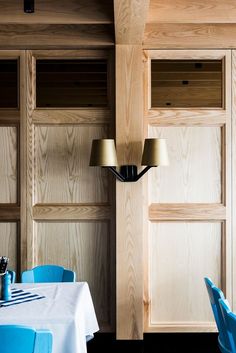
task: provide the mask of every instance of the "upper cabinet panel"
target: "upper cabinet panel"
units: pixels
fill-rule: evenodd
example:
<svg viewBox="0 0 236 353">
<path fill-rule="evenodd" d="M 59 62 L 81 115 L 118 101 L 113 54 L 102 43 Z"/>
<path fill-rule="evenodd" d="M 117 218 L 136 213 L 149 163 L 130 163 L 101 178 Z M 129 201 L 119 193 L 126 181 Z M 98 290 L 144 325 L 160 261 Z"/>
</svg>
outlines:
<svg viewBox="0 0 236 353">
<path fill-rule="evenodd" d="M 88 107 L 104 107 L 108 106 L 107 87 L 107 61 L 103 59 L 99 60 L 90 59 L 82 60 L 84 59 L 70 60 L 67 59 L 59 60 L 48 59 L 50 60 L 37 60 L 36 65 L 36 106 L 40 108 L 46 108 L 50 107 L 54 108 L 59 107 L 65 108 Z"/>
<path fill-rule="evenodd" d="M 152 60 L 151 65 L 151 105 L 154 109 L 156 107 L 167 108 L 180 108 L 199 107 L 206 108 L 210 107 L 219 108 L 223 107 L 222 90 L 222 85 L 223 69 L 222 60 Z"/>
<path fill-rule="evenodd" d="M 18 106 L 18 63 L 17 59 L 7 59 L 9 60 L 2 59 L 4 60 L 0 60 L 0 108 L 17 108 Z"/>
</svg>

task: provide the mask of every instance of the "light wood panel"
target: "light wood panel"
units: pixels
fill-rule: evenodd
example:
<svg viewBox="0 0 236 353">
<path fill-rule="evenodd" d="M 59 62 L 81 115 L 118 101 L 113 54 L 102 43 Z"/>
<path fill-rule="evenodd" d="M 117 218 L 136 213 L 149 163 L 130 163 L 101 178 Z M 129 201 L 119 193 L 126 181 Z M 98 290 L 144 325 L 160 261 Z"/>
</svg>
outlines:
<svg viewBox="0 0 236 353">
<path fill-rule="evenodd" d="M 196 222 L 187 223 L 166 222 L 150 225 L 149 247 L 150 265 L 149 279 L 150 277 L 150 320 L 149 325 L 160 326 L 160 330 L 167 325 L 171 331 L 171 326 L 188 324 L 194 329 L 195 322 L 197 325 L 197 330 L 201 331 L 199 325 L 203 325 L 203 331 L 207 326 L 212 327 L 206 323 L 213 323 L 214 319 L 211 310 L 208 297 L 203 278 L 206 276 L 211 277 L 215 284 L 221 287 L 221 243 L 222 239 L 220 223 L 200 223 Z"/>
<path fill-rule="evenodd" d="M 107 136 L 107 129 L 102 127 L 82 126 L 78 127 L 74 126 L 68 127 L 40 127 L 35 128 L 35 145 L 36 149 L 35 154 L 35 186 L 34 203 L 65 203 L 108 202 L 107 170 L 97 167 L 89 168 L 89 159 L 92 141 L 95 138 L 103 138 Z"/>
<path fill-rule="evenodd" d="M 1 182 L 0 191 L 0 203 L 17 203 L 17 171 L 17 127 L 5 127 L 1 126 L 0 129 L 0 178 Z"/>
<path fill-rule="evenodd" d="M 46 0 L 48 1 L 38 0 L 35 4 L 35 12 L 30 14 L 23 13 L 23 3 L 17 0 L 12 0 L 8 2 L 0 1 L 0 22 L 6 24 L 11 23 L 26 24 L 24 23 L 31 24 L 39 23 L 56 24 L 90 24 L 113 23 L 112 4 L 111 0 L 79 0 L 81 1 L 69 0 L 66 1 L 62 0 Z"/>
<path fill-rule="evenodd" d="M 231 192 L 232 198 L 232 233 L 233 235 L 232 240 L 231 247 L 233 251 L 232 258 L 233 263 L 232 270 L 233 274 L 232 275 L 232 290 L 234 294 L 236 293 L 235 268 L 236 270 L 236 243 L 235 239 L 236 229 L 236 190 L 234 186 L 236 177 L 236 137 L 235 139 L 236 133 L 236 52 L 234 49 L 232 52 L 232 136 L 234 137 L 232 140 L 232 188 Z M 236 311 L 236 295 L 233 296 L 233 305 L 232 307 L 233 311 Z"/>
<path fill-rule="evenodd" d="M 207 204 L 201 204 L 203 203 L 195 204 L 188 203 L 186 204 L 182 203 L 178 204 L 167 203 L 167 204 L 163 203 L 159 204 L 152 203 L 149 207 L 149 220 L 152 221 L 179 220 L 222 220 L 222 221 L 226 219 L 226 207 L 220 204 L 215 204 L 211 203 Z"/>
<path fill-rule="evenodd" d="M 117 339 L 142 339 L 143 335 L 143 240 L 142 228 L 143 226 L 142 193 L 142 180 L 136 183 L 122 183 L 117 180 L 116 197 L 116 243 L 117 263 L 116 268 L 117 272 L 117 301 L 116 305 L 117 315 Z M 139 165 L 141 157 L 143 128 L 142 120 L 143 104 L 142 99 L 143 95 L 142 86 L 142 53 L 141 46 L 136 46 L 116 45 L 116 52 L 116 140 L 118 159 L 121 164 L 135 164 Z"/>
<path fill-rule="evenodd" d="M 146 18 L 148 11 L 149 4 L 149 0 L 138 0 L 134 1 L 130 0 L 114 0 L 114 14 L 115 32 L 116 44 L 141 44 L 142 42 L 143 34 L 145 26 Z"/>
<path fill-rule="evenodd" d="M 149 198 L 150 202 L 163 203 L 200 203 L 221 203 L 221 174 L 222 170 L 221 161 L 221 129 L 217 127 L 162 127 L 164 128 L 151 127 L 149 130 L 149 137 L 161 137 L 167 139 L 170 163 L 168 167 L 153 168 L 149 173 Z M 173 184 L 173 174 L 175 179 Z"/>
<path fill-rule="evenodd" d="M 37 237 L 35 241 L 38 251 L 37 260 L 37 264 L 51 263 L 61 265 L 76 271 L 78 281 L 87 281 L 89 285 L 99 323 L 101 329 L 110 326 L 110 304 L 113 293 L 110 292 L 111 280 L 111 274 L 109 269 L 110 257 L 110 247 L 109 224 L 105 222 L 87 223 L 89 222 L 77 223 L 63 223 L 35 223 Z"/>
<path fill-rule="evenodd" d="M 19 241 L 18 236 L 17 223 L 11 222 L 13 223 L 10 223 L 0 222 L 0 256 L 5 256 L 9 257 L 9 263 L 8 268 L 12 270 L 17 271 L 19 266 L 18 259 L 18 251 Z"/>
<path fill-rule="evenodd" d="M 177 1 L 175 0 L 150 0 L 150 3 L 147 21 L 149 23 L 235 23 L 236 11 L 236 5 L 234 0 L 224 0 L 223 2 L 220 0 L 208 0 L 207 2 L 203 0 L 192 1 L 186 0 Z"/>
<path fill-rule="evenodd" d="M 234 23 L 218 23 L 214 24 L 208 23 L 201 24 L 187 23 L 180 24 L 170 23 L 166 24 L 158 23 L 146 25 L 143 44 L 145 48 L 166 49 L 164 48 L 175 49 L 198 49 L 200 48 L 204 49 L 235 48 L 236 24 Z"/>
<path fill-rule="evenodd" d="M 21 24 L 17 25 L 13 24 L 6 24 L 4 25 L 0 24 L 0 49 L 9 49 L 13 48 L 22 49 L 33 49 L 52 48 L 57 49 L 74 48 L 78 48 L 78 46 L 89 47 L 96 46 L 110 47 L 114 45 L 113 33 L 112 25 L 93 25 L 89 26 L 84 24 L 78 25 L 74 24 L 68 25 L 38 24 Z"/>
</svg>

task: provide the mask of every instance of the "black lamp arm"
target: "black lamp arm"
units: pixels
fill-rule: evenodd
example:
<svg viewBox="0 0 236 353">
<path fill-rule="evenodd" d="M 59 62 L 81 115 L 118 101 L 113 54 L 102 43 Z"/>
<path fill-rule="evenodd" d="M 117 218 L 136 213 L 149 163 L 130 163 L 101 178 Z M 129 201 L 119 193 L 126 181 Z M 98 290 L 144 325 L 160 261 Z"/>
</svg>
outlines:
<svg viewBox="0 0 236 353">
<path fill-rule="evenodd" d="M 147 166 L 137 175 L 136 180 L 136 181 L 140 179 L 151 167 L 152 169 L 152 166 Z"/>
<path fill-rule="evenodd" d="M 120 181 L 124 182 L 125 181 L 125 177 L 124 177 L 113 167 L 107 167 Z"/>
</svg>

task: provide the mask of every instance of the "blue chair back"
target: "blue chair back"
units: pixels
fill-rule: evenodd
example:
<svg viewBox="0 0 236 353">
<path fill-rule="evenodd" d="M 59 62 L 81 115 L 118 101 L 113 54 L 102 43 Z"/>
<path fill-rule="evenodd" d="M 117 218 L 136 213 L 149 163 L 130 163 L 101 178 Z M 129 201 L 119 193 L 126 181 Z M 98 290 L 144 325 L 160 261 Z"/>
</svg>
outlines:
<svg viewBox="0 0 236 353">
<path fill-rule="evenodd" d="M 204 278 L 208 293 L 213 313 L 215 320 L 219 333 L 218 339 L 219 345 L 221 352 L 226 353 L 232 352 L 232 347 L 222 314 L 219 304 L 219 299 L 225 299 L 223 292 L 218 288 L 217 288 L 211 280 L 207 277 L 205 278 Z"/>
<path fill-rule="evenodd" d="M 48 330 L 35 330 L 34 328 L 25 326 L 17 325 L 0 325 L 0 352 L 5 353 L 52 353 L 52 333 Z"/>
<path fill-rule="evenodd" d="M 41 265 L 43 266 L 38 266 L 30 270 L 24 271 L 21 276 L 21 279 L 22 283 L 33 283 L 54 282 L 75 282 L 76 278 L 76 274 L 72 270 L 64 269 L 64 267 L 55 265 Z"/>
<path fill-rule="evenodd" d="M 225 299 L 220 299 L 219 301 L 219 305 L 222 315 L 225 325 L 227 329 L 230 342 L 232 348 L 230 352 L 231 353 L 236 353 L 236 315 L 231 311 L 227 300 Z"/>
<path fill-rule="evenodd" d="M 16 273 L 12 270 L 8 270 L 9 275 L 10 273 L 11 279 L 11 283 L 15 283 Z"/>
</svg>

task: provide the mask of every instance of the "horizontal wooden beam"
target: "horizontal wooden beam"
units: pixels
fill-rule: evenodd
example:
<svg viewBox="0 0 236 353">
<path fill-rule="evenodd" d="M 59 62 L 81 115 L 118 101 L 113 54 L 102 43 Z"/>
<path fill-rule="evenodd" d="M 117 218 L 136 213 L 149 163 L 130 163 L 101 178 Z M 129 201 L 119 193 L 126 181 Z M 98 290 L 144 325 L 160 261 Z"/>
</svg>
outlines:
<svg viewBox="0 0 236 353">
<path fill-rule="evenodd" d="M 170 23 L 166 24 L 157 23 L 153 24 L 147 24 L 146 27 L 144 37 L 144 48 L 167 49 L 194 49 L 205 48 L 209 49 L 214 48 L 235 48 L 236 27 L 236 23 L 223 23 L 213 24 L 209 23 L 199 24 L 176 24 Z"/>
<path fill-rule="evenodd" d="M 180 109 L 163 109 L 159 108 L 155 110 L 154 108 L 149 110 L 146 116 L 148 124 L 158 126 L 181 126 L 179 125 L 188 126 L 222 126 L 226 123 L 227 115 L 225 110 L 221 109 L 217 110 L 203 109 L 188 110 Z"/>
<path fill-rule="evenodd" d="M 206 220 L 211 221 L 224 221 L 226 218 L 226 207 L 220 204 L 199 204 L 151 204 L 149 207 L 149 220 L 154 222 L 163 221 L 193 221 L 198 220 L 202 221 Z"/>
<path fill-rule="evenodd" d="M 34 111 L 32 119 L 34 124 L 41 124 L 46 125 L 55 124 L 59 125 L 74 124 L 109 124 L 111 121 L 111 111 L 107 109 L 39 109 Z"/>
<path fill-rule="evenodd" d="M 0 23 L 3 24 L 9 23 L 30 24 L 92 24 L 90 23 L 97 24 L 105 23 L 103 24 L 113 23 L 113 3 L 109 0 L 82 0 L 78 1 L 70 0 L 37 0 L 35 3 L 35 12 L 31 14 L 24 13 L 23 8 L 23 1 L 15 0 L 9 1 L 0 1 Z"/>
<path fill-rule="evenodd" d="M 10 206 L 0 206 L 0 220 L 3 221 L 16 221 L 20 219 L 20 207 L 18 206 L 14 206 L 8 205 Z"/>
<path fill-rule="evenodd" d="M 88 47 L 89 46 L 98 46 L 109 47 L 114 45 L 114 37 L 113 33 L 114 31 L 111 25 L 63 25 L 59 24 L 53 25 L 37 25 L 33 24 L 27 25 L 12 25 L 14 24 L 4 25 L 0 24 L 0 49 L 8 49 L 12 48 L 23 49 L 32 49 L 53 48 L 57 49 L 64 48 L 78 48 L 78 46 Z"/>
<path fill-rule="evenodd" d="M 48 221 L 52 220 L 61 221 L 68 221 L 66 220 L 75 221 L 89 220 L 87 221 L 109 220 L 111 217 L 111 209 L 109 205 L 104 205 L 74 204 L 36 204 L 33 208 L 33 219 L 36 221 Z"/>
<path fill-rule="evenodd" d="M 18 110 L 7 110 L 1 109 L 0 112 L 0 124 L 10 124 L 19 123 L 20 121 L 20 111 Z"/>
<path fill-rule="evenodd" d="M 148 14 L 147 23 L 235 23 L 236 11 L 235 0 L 206 0 L 208 1 L 202 0 L 193 1 L 185 0 L 178 1 L 174 0 L 151 0 Z"/>
</svg>

